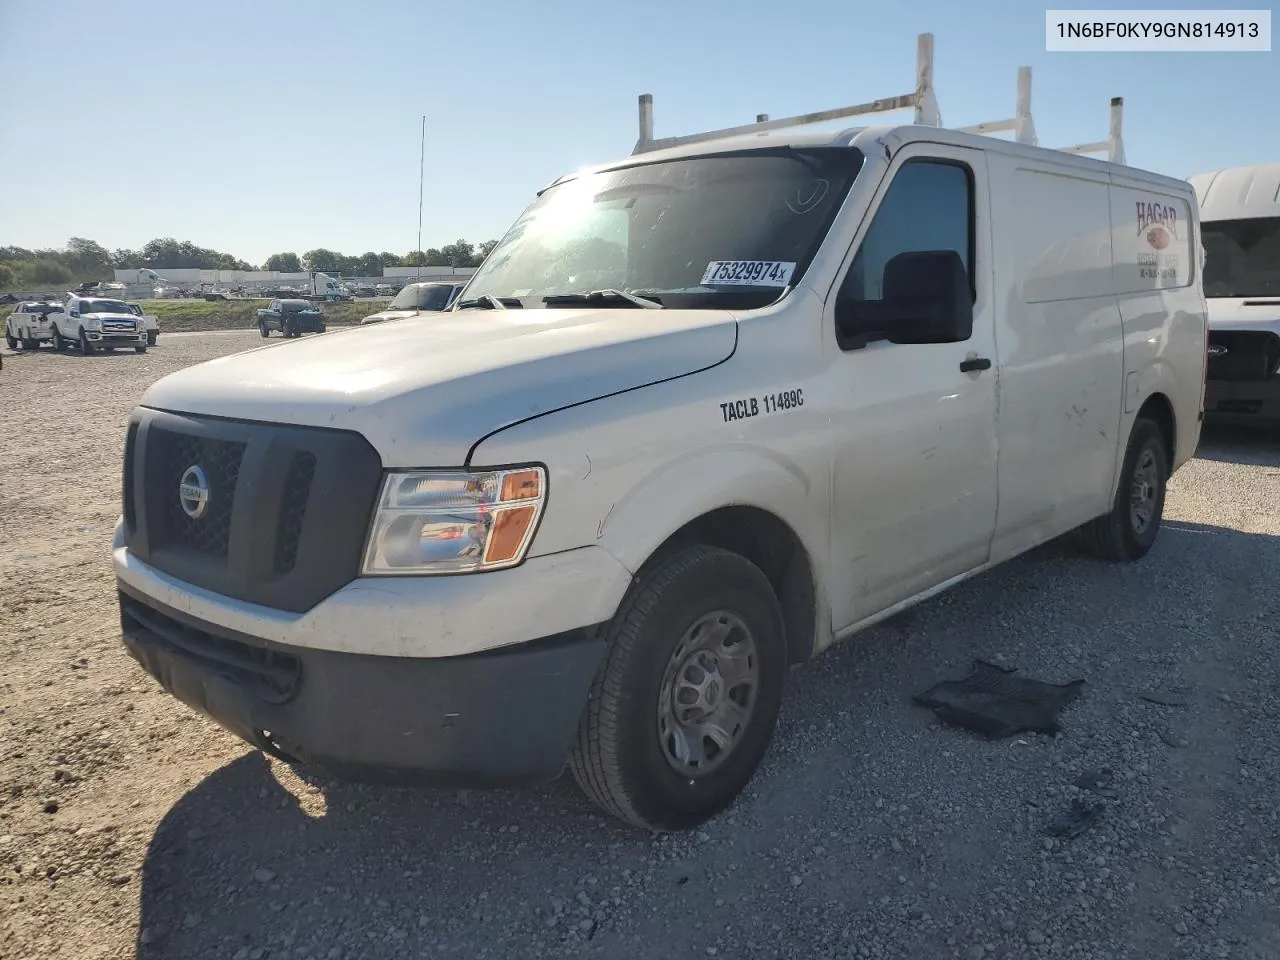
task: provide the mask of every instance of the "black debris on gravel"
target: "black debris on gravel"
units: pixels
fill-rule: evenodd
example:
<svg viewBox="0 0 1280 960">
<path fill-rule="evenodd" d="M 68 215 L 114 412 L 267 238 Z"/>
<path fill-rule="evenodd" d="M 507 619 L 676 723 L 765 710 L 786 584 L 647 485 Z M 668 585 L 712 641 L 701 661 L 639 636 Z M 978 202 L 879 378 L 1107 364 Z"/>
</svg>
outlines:
<svg viewBox="0 0 1280 960">
<path fill-rule="evenodd" d="M 1072 803 L 1070 808 L 1046 825 L 1045 832 L 1049 836 L 1067 839 L 1077 836 L 1099 819 L 1105 807 L 1099 803 L 1093 803 L 1077 797 Z"/>
<path fill-rule="evenodd" d="M 931 708 L 939 719 L 946 723 L 966 728 L 989 738 L 1000 739 L 1025 731 L 1056 735 L 1059 731 L 1057 716 L 1061 710 L 1081 694 L 1085 681 L 1081 679 L 1058 685 L 1015 676 L 1016 668 L 1006 668 L 975 659 L 970 674 L 958 681 L 943 681 L 913 698 L 916 703 Z"/>
</svg>

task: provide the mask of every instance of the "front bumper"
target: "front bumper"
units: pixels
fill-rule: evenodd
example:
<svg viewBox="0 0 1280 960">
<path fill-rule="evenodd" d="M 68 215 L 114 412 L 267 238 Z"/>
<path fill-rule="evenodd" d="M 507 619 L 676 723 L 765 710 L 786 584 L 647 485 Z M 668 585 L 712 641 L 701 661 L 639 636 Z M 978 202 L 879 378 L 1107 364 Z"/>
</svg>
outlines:
<svg viewBox="0 0 1280 960">
<path fill-rule="evenodd" d="M 85 336 L 92 344 L 121 345 L 134 345 L 147 342 L 146 332 L 104 331 L 85 330 Z"/>
<path fill-rule="evenodd" d="M 562 772 L 605 643 L 596 630 L 582 629 L 480 654 L 445 658 L 408 658 L 342 653 L 271 643 L 198 620 L 123 585 L 118 594 L 123 640 L 130 654 L 166 691 L 250 744 L 282 758 L 316 764 L 344 777 L 369 782 L 488 786 L 549 780 Z"/>
<path fill-rule="evenodd" d="M 1264 380 L 1240 381 L 1210 380 L 1206 382 L 1205 395 L 1205 422 L 1228 424 L 1243 424 L 1280 423 L 1280 375 Z"/>
</svg>

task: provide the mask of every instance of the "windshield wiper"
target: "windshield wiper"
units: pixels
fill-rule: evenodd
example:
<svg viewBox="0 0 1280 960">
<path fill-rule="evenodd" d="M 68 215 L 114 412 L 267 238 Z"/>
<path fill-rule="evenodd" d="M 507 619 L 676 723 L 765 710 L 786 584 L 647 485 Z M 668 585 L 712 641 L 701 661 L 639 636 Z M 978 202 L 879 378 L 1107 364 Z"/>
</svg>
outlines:
<svg viewBox="0 0 1280 960">
<path fill-rule="evenodd" d="M 656 299 L 647 298 L 616 289 L 611 288 L 582 293 L 571 293 L 545 296 L 541 301 L 548 306 L 599 303 L 621 300 L 636 307 L 648 309 L 664 309 L 663 304 Z"/>
<path fill-rule="evenodd" d="M 518 298 L 501 298 L 487 294 L 461 301 L 456 304 L 456 309 L 480 308 L 489 309 L 499 309 L 504 310 L 511 306 L 519 307 L 523 306 Z"/>
</svg>

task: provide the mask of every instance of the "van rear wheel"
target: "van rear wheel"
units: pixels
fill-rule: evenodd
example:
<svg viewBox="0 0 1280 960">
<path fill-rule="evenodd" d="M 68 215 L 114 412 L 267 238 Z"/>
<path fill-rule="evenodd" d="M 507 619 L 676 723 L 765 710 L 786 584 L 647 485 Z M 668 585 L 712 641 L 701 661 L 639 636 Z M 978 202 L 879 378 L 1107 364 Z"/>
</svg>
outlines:
<svg viewBox="0 0 1280 960">
<path fill-rule="evenodd" d="M 1099 558 L 1115 562 L 1130 562 L 1143 558 L 1153 545 L 1161 526 L 1169 468 L 1169 456 L 1163 435 L 1156 423 L 1146 418 L 1138 418 L 1133 427 L 1112 509 L 1080 529 L 1086 549 Z"/>
<path fill-rule="evenodd" d="M 594 681 L 569 763 L 575 779 L 588 798 L 620 819 L 649 830 L 679 830 L 696 826 L 729 806 L 751 779 L 771 740 L 781 702 L 787 666 L 785 633 L 779 605 L 766 577 L 754 564 L 733 552 L 695 544 L 663 556 L 640 575 L 607 630 L 608 649 Z"/>
</svg>

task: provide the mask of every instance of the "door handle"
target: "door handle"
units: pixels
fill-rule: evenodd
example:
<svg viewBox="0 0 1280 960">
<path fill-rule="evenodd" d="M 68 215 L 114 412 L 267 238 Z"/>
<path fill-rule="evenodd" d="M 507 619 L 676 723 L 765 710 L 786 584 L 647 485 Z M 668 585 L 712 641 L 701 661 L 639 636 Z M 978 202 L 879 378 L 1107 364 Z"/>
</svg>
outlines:
<svg viewBox="0 0 1280 960">
<path fill-rule="evenodd" d="M 981 371 L 991 368 L 991 360 L 987 358 L 979 358 L 975 357 L 963 360 L 960 364 L 960 371 L 964 372 Z"/>
</svg>

